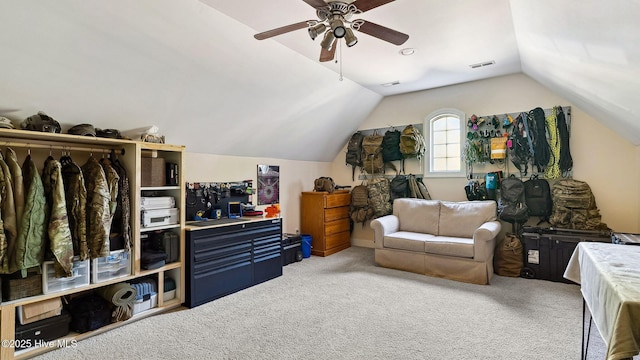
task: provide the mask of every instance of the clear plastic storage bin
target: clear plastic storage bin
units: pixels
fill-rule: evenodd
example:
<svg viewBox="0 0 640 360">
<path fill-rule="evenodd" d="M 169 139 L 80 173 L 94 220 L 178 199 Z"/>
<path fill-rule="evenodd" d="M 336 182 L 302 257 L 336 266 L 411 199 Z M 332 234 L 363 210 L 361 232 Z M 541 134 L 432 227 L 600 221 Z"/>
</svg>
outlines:
<svg viewBox="0 0 640 360">
<path fill-rule="evenodd" d="M 124 250 L 117 250 L 111 252 L 109 256 L 95 259 L 92 259 L 91 278 L 91 283 L 98 283 L 118 278 L 127 276 L 131 274 L 131 260 L 129 252 Z"/>
<path fill-rule="evenodd" d="M 45 294 L 62 291 L 89 285 L 90 281 L 89 272 L 90 274 L 89 264 L 89 260 L 80 261 L 77 257 L 73 260 L 72 277 L 62 277 L 58 278 L 55 274 L 54 261 L 47 261 L 43 262 L 42 286 L 44 295 Z"/>
</svg>

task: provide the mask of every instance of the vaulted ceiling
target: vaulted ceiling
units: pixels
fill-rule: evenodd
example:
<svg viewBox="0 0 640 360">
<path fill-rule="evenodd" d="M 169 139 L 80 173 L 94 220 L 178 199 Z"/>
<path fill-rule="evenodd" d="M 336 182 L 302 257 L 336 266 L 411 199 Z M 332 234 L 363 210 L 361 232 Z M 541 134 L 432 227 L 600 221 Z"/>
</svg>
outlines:
<svg viewBox="0 0 640 360">
<path fill-rule="evenodd" d="M 305 28 L 258 42 L 253 34 L 297 22 L 316 19 L 315 9 L 302 0 L 102 0 L 10 1 L 0 1 L 0 114 L 18 122 L 42 110 L 67 127 L 82 123 L 93 123 L 96 127 L 139 131 L 155 124 L 170 143 L 186 145 L 190 152 L 321 161 L 332 161 L 351 134 L 384 97 L 515 73 L 523 72 L 599 120 L 636 145 L 640 145 L 640 47 L 640 0 L 593 1 L 563 0 L 397 0 L 357 15 L 363 19 L 410 35 L 408 41 L 400 47 L 356 31 L 358 42 L 354 47 L 337 46 L 336 62 L 319 62 L 320 39 L 312 41 Z M 400 49 L 415 48 L 415 55 L 402 56 Z M 494 62 L 474 69 L 468 65 Z"/>
</svg>

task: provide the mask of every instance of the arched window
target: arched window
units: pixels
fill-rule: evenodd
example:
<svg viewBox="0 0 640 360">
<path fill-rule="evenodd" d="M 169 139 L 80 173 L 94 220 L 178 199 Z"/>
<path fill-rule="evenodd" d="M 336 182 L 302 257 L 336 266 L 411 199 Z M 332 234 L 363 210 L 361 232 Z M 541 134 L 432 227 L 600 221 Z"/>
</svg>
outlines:
<svg viewBox="0 0 640 360">
<path fill-rule="evenodd" d="M 440 177 L 465 177 L 466 175 L 462 157 L 463 145 L 463 127 L 465 116 L 463 112 L 455 109 L 441 109 L 430 114 L 425 118 L 424 129 L 429 131 L 425 136 L 428 152 L 425 158 L 425 176 Z"/>
</svg>

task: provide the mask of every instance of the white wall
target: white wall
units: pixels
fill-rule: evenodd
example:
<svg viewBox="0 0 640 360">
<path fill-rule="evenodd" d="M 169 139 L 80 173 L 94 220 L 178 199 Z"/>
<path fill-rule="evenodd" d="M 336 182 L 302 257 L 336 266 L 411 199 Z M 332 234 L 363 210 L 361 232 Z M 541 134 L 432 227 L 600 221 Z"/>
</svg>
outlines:
<svg viewBox="0 0 640 360">
<path fill-rule="evenodd" d="M 384 99 L 358 129 L 383 128 L 423 122 L 426 115 L 441 108 L 455 108 L 464 112 L 467 117 L 473 114 L 486 115 L 528 111 L 536 107 L 549 108 L 557 105 L 572 106 L 570 147 L 574 163 L 574 179 L 586 181 L 591 186 L 604 222 L 615 231 L 640 232 L 640 166 L 640 150 L 604 126 L 606 119 L 596 120 L 525 75 L 519 74 L 389 97 Z M 427 178 L 425 182 L 433 198 L 452 201 L 467 200 L 463 188 L 467 181 L 464 177 L 439 179 Z M 343 164 L 346 148 L 334 159 L 331 169 L 332 176 L 338 184 L 360 184 L 358 180 L 351 182 L 351 170 Z M 352 245 L 373 246 L 373 234 L 367 224 L 364 228 L 356 226 L 352 235 Z M 406 173 L 420 173 L 420 168 L 415 160 L 407 164 Z"/>
<path fill-rule="evenodd" d="M 257 193 L 257 165 L 276 165 L 280 167 L 280 198 L 281 216 L 283 220 L 283 232 L 293 233 L 300 228 L 300 195 L 302 191 L 313 191 L 314 179 L 323 176 L 330 176 L 331 163 L 287 160 L 278 159 L 214 155 L 199 153 L 191 153 L 186 149 L 184 166 L 185 172 L 185 178 L 187 182 L 218 182 L 246 180 L 251 179 Z M 257 197 L 253 196 L 253 202 L 257 205 Z M 263 209 L 267 206 L 260 206 L 256 209 Z"/>
<path fill-rule="evenodd" d="M 358 129 L 384 128 L 393 125 L 399 126 L 414 123 L 421 123 L 426 115 L 441 108 L 456 108 L 464 111 L 467 117 L 472 114 L 485 115 L 527 111 L 535 107 L 550 108 L 556 105 L 572 106 L 570 146 L 574 162 L 574 178 L 588 182 L 592 188 L 604 221 L 615 231 L 640 233 L 640 147 L 635 147 L 604 126 L 606 119 L 596 120 L 525 75 L 519 74 L 385 98 Z M 192 153 L 187 150 L 185 157 L 185 177 L 188 182 L 231 181 L 252 179 L 256 185 L 257 164 L 280 165 L 280 201 L 285 232 L 293 232 L 300 227 L 300 192 L 313 190 L 313 180 L 321 176 L 330 176 L 340 185 L 357 185 L 360 181 L 351 181 L 351 168 L 345 165 L 346 145 L 332 163 L 285 160 L 268 158 L 240 157 Z M 466 200 L 463 188 L 467 180 L 463 178 L 424 179 L 432 198 L 455 201 Z M 373 246 L 373 234 L 367 225 L 363 228 L 357 224 L 352 235 L 352 244 L 362 246 Z M 421 173 L 421 168 L 415 159 L 406 162 L 406 173 Z M 475 169 L 478 173 L 487 169 Z"/>
</svg>

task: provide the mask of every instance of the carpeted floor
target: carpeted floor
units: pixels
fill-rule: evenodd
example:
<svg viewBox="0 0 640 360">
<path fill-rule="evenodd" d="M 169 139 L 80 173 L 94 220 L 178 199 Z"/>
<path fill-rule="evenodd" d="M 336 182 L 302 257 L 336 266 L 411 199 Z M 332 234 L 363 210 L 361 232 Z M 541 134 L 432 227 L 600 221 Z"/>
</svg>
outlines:
<svg viewBox="0 0 640 360">
<path fill-rule="evenodd" d="M 495 276 L 490 286 L 473 285 L 378 267 L 373 264 L 373 249 L 353 247 L 328 257 L 312 257 L 285 267 L 283 276 L 192 309 L 183 309 L 143 319 L 79 342 L 76 347 L 60 349 L 41 355 L 35 359 L 273 359 L 580 359 L 581 339 L 582 299 L 577 285 Z M 605 352 L 594 328 L 588 359 L 602 359 Z"/>
</svg>

